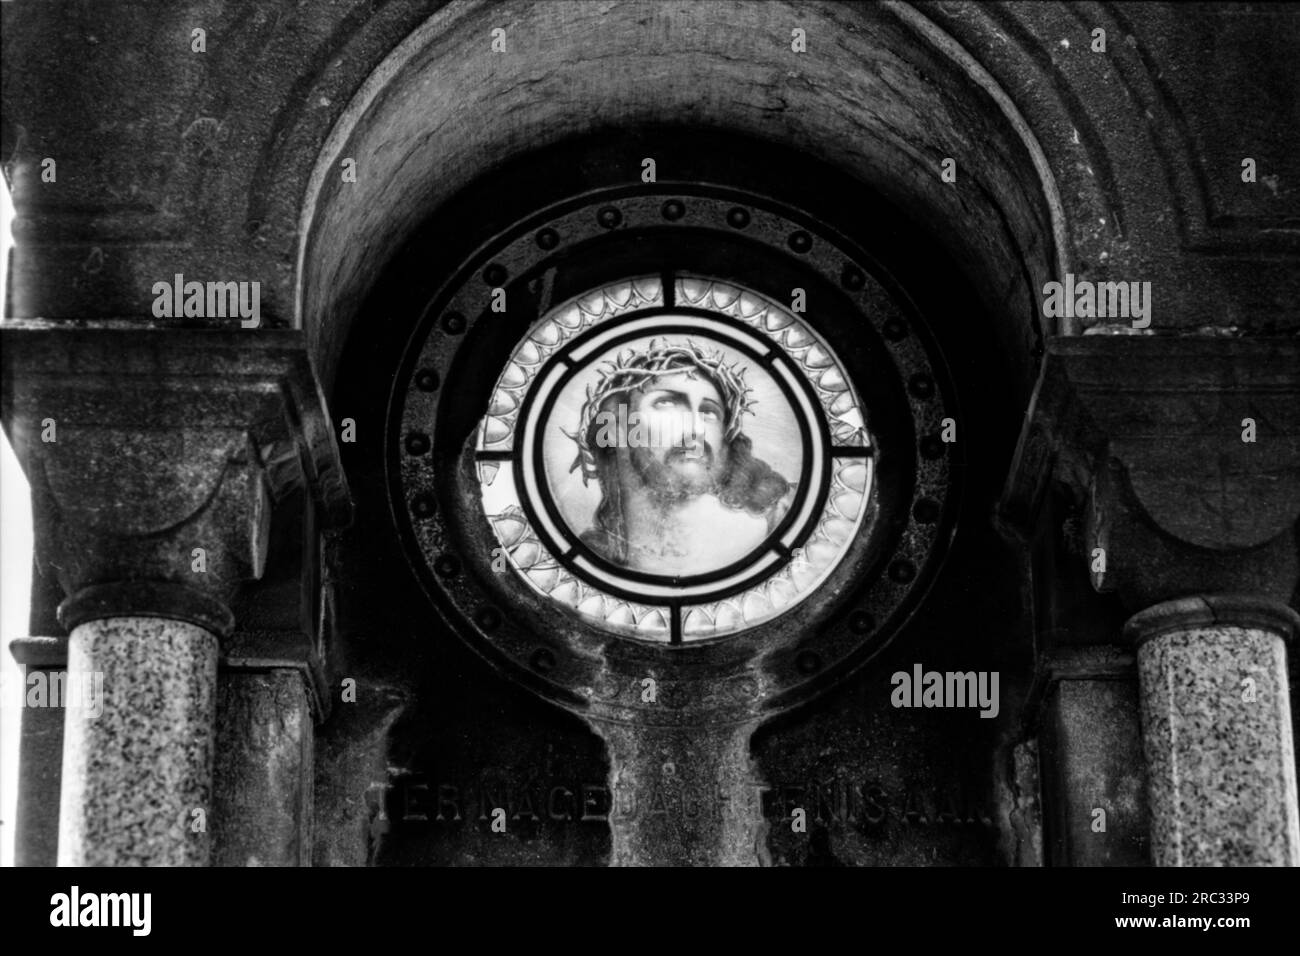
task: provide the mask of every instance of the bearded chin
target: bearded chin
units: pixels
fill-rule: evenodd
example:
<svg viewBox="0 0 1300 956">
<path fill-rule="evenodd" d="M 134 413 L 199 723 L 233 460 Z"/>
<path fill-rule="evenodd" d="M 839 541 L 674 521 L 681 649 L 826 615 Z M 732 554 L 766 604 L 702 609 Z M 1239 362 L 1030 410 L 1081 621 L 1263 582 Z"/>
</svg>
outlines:
<svg viewBox="0 0 1300 956">
<path fill-rule="evenodd" d="M 654 500 L 666 504 L 677 503 L 702 494 L 716 493 L 719 486 L 717 460 L 712 448 L 705 443 L 705 471 L 701 474 L 685 475 L 677 471 L 671 464 L 674 458 L 682 456 L 682 449 L 671 449 L 665 463 L 656 459 L 651 449 L 640 447 L 630 448 L 630 460 L 633 468 Z"/>
</svg>

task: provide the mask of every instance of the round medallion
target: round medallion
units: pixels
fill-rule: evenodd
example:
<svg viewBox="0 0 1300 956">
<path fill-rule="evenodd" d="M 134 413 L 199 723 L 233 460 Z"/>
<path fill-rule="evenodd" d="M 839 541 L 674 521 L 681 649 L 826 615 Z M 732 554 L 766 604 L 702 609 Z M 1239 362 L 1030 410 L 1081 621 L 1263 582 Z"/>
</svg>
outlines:
<svg viewBox="0 0 1300 956">
<path fill-rule="evenodd" d="M 621 721 L 637 713 L 670 723 L 750 719 L 758 711 L 789 707 L 852 671 L 890 641 L 934 578 L 953 528 L 956 457 L 941 439 L 942 421 L 952 414 L 950 381 L 924 324 L 861 251 L 808 216 L 732 191 L 662 184 L 661 190 L 602 190 L 520 221 L 472 254 L 434 294 L 412 337 L 395 385 L 387 446 L 392 503 L 408 553 L 426 591 L 458 635 L 513 678 L 562 705 Z M 653 701 L 643 697 L 646 678 L 656 680 Z"/>
<path fill-rule="evenodd" d="M 532 588 L 589 622 L 620 635 L 655 642 L 677 643 L 730 636 L 792 609 L 814 591 L 844 554 L 862 523 L 872 486 L 872 449 L 860 401 L 833 351 L 796 315 L 760 294 L 705 277 L 677 276 L 666 296 L 661 276 L 610 284 L 563 303 L 539 320 L 515 349 L 499 379 L 479 430 L 476 458 L 484 511 L 514 569 Z"/>
</svg>

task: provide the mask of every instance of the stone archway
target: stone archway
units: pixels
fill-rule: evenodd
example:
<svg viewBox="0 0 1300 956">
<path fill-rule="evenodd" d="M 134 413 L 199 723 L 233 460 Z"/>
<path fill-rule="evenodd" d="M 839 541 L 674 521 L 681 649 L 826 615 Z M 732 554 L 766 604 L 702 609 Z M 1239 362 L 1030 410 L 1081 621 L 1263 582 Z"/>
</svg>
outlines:
<svg viewBox="0 0 1300 956">
<path fill-rule="evenodd" d="M 475 37 L 490 34 L 491 10 L 475 19 L 466 8 L 409 37 L 349 107 L 316 166 L 301 232 L 299 315 L 326 382 L 337 381 L 335 414 L 366 407 L 365 395 L 392 374 L 390 365 L 349 362 L 347 354 L 376 351 L 378 342 L 413 321 L 411 306 L 384 286 L 414 286 L 410 299 L 430 298 L 452 263 L 431 264 L 427 241 L 428 234 L 459 228 L 485 241 L 493 231 L 483 218 L 526 218 L 553 203 L 575 200 L 560 187 L 539 186 L 532 205 L 510 192 L 509 176 L 534 184 L 565 176 L 556 154 L 601 170 L 580 185 L 617 187 L 620 164 L 634 185 L 644 156 L 657 150 L 663 179 L 691 181 L 689 147 L 681 141 L 694 131 L 707 151 L 757 157 L 755 165 L 779 161 L 798 175 L 835 175 L 846 184 L 843 195 L 864 188 L 912 219 L 913 248 L 926 258 L 909 283 L 922 286 L 925 267 L 966 276 L 976 311 L 998 319 L 982 325 L 1003 355 L 983 371 L 1007 367 L 1024 397 L 1042 335 L 1034 289 L 1055 270 L 1062 211 L 1031 135 L 986 77 L 948 41 L 942 51 L 930 45 L 940 30 L 918 27 L 904 11 L 875 11 L 864 30 L 849 29 L 834 9 L 812 28 L 851 37 L 855 47 L 838 64 L 821 64 L 801 83 L 779 71 L 788 44 L 777 43 L 756 63 L 725 53 L 674 55 L 666 33 L 654 77 L 665 85 L 652 96 L 645 77 L 598 87 L 593 78 L 603 54 L 559 56 L 554 48 L 528 49 L 492 82 L 501 84 L 500 98 L 483 81 Z M 610 728 L 604 737 L 617 752 L 610 779 L 646 784 L 662 763 L 691 767 L 696 783 L 712 778 L 742 788 L 747 784 L 749 739 L 759 720 L 748 714 L 738 727 L 722 732 L 644 727 Z M 615 854 L 626 861 L 756 862 L 766 854 L 749 821 L 735 813 L 707 840 L 668 838 L 616 828 Z M 942 178 L 942 140 L 928 116 L 950 117 L 946 133 L 978 148 L 981 161 L 965 171 L 980 184 L 967 195 Z M 593 37 L 630 58 L 645 24 L 626 7 L 589 22 Z M 689 7 L 663 14 L 688 36 L 705 37 L 718 8 Z M 549 83 L 578 97 L 540 97 L 543 108 L 514 124 L 516 96 L 533 97 Z M 980 463 L 982 497 L 999 481 L 1010 451 L 1003 435 L 1002 452 Z M 834 78 L 860 59 L 875 65 L 854 89 L 837 89 Z M 510 120 L 494 126 L 466 124 L 466 116 L 489 109 Z M 1015 420 L 1004 409 L 971 426 L 997 431 Z M 861 221 L 846 223 L 860 244 L 884 246 Z M 965 850 L 973 861 L 988 856 L 986 833 Z M 389 740 L 397 753 L 412 748 L 409 728 Z M 788 157 L 817 143 L 818 165 Z M 498 203 L 482 181 L 493 172 L 503 187 Z M 342 176 L 345 159 L 359 171 L 356 183 Z M 898 814 L 911 798 L 891 793 Z M 769 24 L 767 8 L 754 8 L 758 24 Z M 600 123 L 601 103 L 619 122 Z M 880 216 L 879 228 L 896 230 L 899 222 Z M 691 96 L 697 86 L 712 90 L 702 102 Z M 782 97 L 783 108 L 763 107 L 770 96 Z M 999 745 L 981 739 L 980 754 Z M 988 813 L 969 812 L 989 827 Z"/>
<path fill-rule="evenodd" d="M 752 7 L 694 4 L 536 6 L 521 4 L 445 8 L 409 35 L 377 66 L 336 122 L 307 184 L 299 231 L 296 320 L 307 332 L 328 390 L 347 330 L 376 275 L 374 267 L 482 170 L 611 122 L 626 126 L 674 124 L 761 138 L 808 150 L 897 203 L 926 226 L 973 280 L 987 306 L 1004 318 L 998 335 L 1027 383 L 1041 336 L 1058 330 L 1039 328 L 1037 289 L 1067 265 L 1066 220 L 1051 172 L 1031 129 L 993 78 L 938 27 L 906 4 L 875 8 L 770 4 Z M 801 27 L 818 47 L 816 55 L 795 54 L 790 47 L 791 26 Z M 941 179 L 941 160 L 955 156 L 962 189 Z M 491 30 L 506 30 L 507 54 L 492 53 Z M 356 161 L 357 182 L 345 182 L 340 169 L 344 159 Z M 629 157 L 629 182 L 640 173 L 640 157 Z"/>
<path fill-rule="evenodd" d="M 76 786 L 63 789 L 71 859 L 241 861 L 274 844 L 280 861 L 513 859 L 532 851 L 468 836 L 441 846 L 382 835 L 392 773 L 421 817 L 423 794 L 456 800 L 404 771 L 473 761 L 475 749 L 546 726 L 546 759 L 599 774 L 600 748 L 439 640 L 439 621 L 393 542 L 381 451 L 393 354 L 444 278 L 438 271 L 539 207 L 590 191 L 640 188 L 641 158 L 659 152 L 661 182 L 734 187 L 812 209 L 817 195 L 852 198 L 812 213 L 877 246 L 876 267 L 927 316 L 936 316 L 966 404 L 956 418 L 976 454 L 965 460 L 969 510 L 950 562 L 965 618 L 928 601 L 912 628 L 914 656 L 978 653 L 1035 685 L 1005 684 L 1016 719 L 956 730 L 966 777 L 998 766 L 999 859 L 1036 863 L 1035 771 L 1041 764 L 1051 862 L 1170 862 L 1294 861 L 1298 844 L 1284 643 L 1295 631 L 1297 482 L 1295 202 L 1292 137 L 1294 20 L 1270 7 L 1181 13 L 1111 4 L 459 3 L 226 4 L 199 1 L 80 9 L 72 19 L 47 4 L 5 4 L 5 155 L 18 217 L 4 344 L 4 420 L 34 489 L 38 553 L 28 663 L 52 673 L 66 668 L 69 639 L 150 694 L 171 675 L 187 687 L 177 712 L 141 735 L 152 742 L 191 724 L 199 744 L 180 761 L 90 766 L 98 745 L 82 726 L 67 748 L 34 717 L 22 816 L 33 860 L 52 861 L 57 764 L 66 749 Z M 882 779 L 858 792 L 862 817 L 920 819 L 895 752 L 914 756 L 920 775 L 942 781 L 948 747 L 848 683 L 751 745 L 756 762 L 781 773 L 819 773 L 822 748 Z M 865 862 L 992 861 L 991 836 L 893 841 L 856 832 L 771 844 L 776 857 Z M 1159 298 L 1149 328 L 1116 321 L 1044 322 L 1038 290 L 1062 275 L 1153 283 Z M 261 284 L 261 328 L 236 328 L 226 315 L 156 315 L 152 288 L 181 274 L 192 281 Z M 288 794 L 293 817 L 250 814 L 247 825 L 193 841 L 177 820 L 210 794 L 218 819 L 269 792 Z M 1237 745 L 1163 734 L 1210 697 Z M 1240 695 L 1206 696 L 1224 663 L 1252 673 L 1261 707 L 1242 716 Z M 601 859 L 600 835 L 562 831 L 555 858 Z M 568 779 L 548 791 L 581 823 L 589 779 Z M 345 719 L 327 720 L 335 679 L 364 689 Z M 1227 790 L 1244 796 L 1216 816 L 1184 813 Z M 1172 674 L 1208 680 L 1191 695 L 1161 694 Z M 1107 838 L 1089 828 L 1094 790 L 1112 819 Z M 1196 776 L 1170 774 L 1182 753 L 1206 753 Z M 265 776 L 259 740 L 285 759 Z M 152 774 L 175 769 L 186 785 L 160 788 Z M 1224 68 L 1201 70 L 1197 52 L 1210 47 Z M 523 762 L 538 756 L 505 741 L 500 751 Z M 1232 753 L 1264 753 L 1265 775 Z M 358 527 L 342 533 L 350 503 L 361 509 Z M 131 840 L 126 813 L 154 840 Z M 313 791 L 321 837 L 310 847 Z M 56 420 L 59 443 L 38 438 Z"/>
</svg>

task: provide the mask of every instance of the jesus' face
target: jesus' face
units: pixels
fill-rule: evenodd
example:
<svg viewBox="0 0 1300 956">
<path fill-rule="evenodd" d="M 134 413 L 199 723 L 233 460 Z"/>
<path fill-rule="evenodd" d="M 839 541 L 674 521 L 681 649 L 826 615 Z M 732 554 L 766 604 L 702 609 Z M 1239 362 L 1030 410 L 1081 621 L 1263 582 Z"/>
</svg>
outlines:
<svg viewBox="0 0 1300 956">
<path fill-rule="evenodd" d="M 784 513 L 791 484 L 752 451 L 752 440 L 738 427 L 741 416 L 753 413 L 743 366 L 720 353 L 711 353 L 688 341 L 682 345 L 654 339 L 644 350 L 626 349 L 596 367 L 595 381 L 574 380 L 567 387 L 576 398 L 585 384 L 586 401 L 580 404 L 578 430 L 555 429 L 581 447 L 569 470 L 583 469 L 583 485 L 596 478 L 601 495 L 581 540 L 601 558 L 630 570 L 678 578 L 711 572 L 732 565 L 762 544 Z M 765 371 L 757 372 L 772 393 L 778 388 Z"/>
<path fill-rule="evenodd" d="M 647 487 L 659 496 L 671 499 L 689 497 L 713 490 L 726 467 L 727 448 L 724 442 L 725 414 L 722 399 L 716 386 L 704 376 L 688 371 L 661 376 L 629 396 L 632 408 L 654 441 L 639 448 L 632 442 L 631 461 Z"/>
</svg>

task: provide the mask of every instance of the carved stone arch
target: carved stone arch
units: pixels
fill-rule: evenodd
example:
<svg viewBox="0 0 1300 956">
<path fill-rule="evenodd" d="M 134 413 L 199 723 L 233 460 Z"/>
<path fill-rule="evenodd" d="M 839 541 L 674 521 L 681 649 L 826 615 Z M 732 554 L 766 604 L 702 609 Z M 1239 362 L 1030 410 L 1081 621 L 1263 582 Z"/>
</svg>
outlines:
<svg viewBox="0 0 1300 956">
<path fill-rule="evenodd" d="M 1067 216 L 1035 132 L 994 77 L 926 15 L 903 3 L 878 8 L 769 4 L 748 8 L 739 19 L 712 6 L 627 5 L 610 8 L 469 4 L 441 9 L 413 31 L 378 64 L 339 116 L 313 170 L 301 211 L 294 322 L 307 330 L 328 392 L 347 330 L 376 275 L 372 263 L 400 245 L 481 169 L 584 131 L 615 115 L 625 126 L 677 123 L 759 137 L 808 150 L 912 212 L 967 272 L 989 309 L 1006 319 L 999 336 L 1027 389 L 1042 335 L 1059 331 L 1040 327 L 1039 288 L 1069 264 Z M 504 26 L 513 44 L 506 55 L 492 54 L 487 38 L 493 26 Z M 790 24 L 802 25 L 813 46 L 806 55 L 790 51 Z M 956 158 L 963 187 L 941 181 L 940 162 Z M 357 159 L 358 183 L 343 183 L 338 164 L 344 156 Z"/>
<path fill-rule="evenodd" d="M 712 5 L 466 5 L 441 10 L 399 43 L 352 97 L 320 152 L 302 209 L 296 314 L 337 415 L 367 414 L 371 437 L 383 427 L 387 452 L 355 448 L 350 475 L 378 521 L 385 490 L 418 587 L 398 576 L 414 645 L 454 660 L 441 637 L 454 635 L 506 674 L 600 728 L 614 780 L 650 773 L 627 755 L 697 745 L 712 756 L 677 763 L 696 785 L 740 787 L 749 770 L 748 733 L 775 713 L 797 707 L 859 669 L 901 630 L 942 568 L 952 528 L 966 519 L 965 500 L 949 489 L 1000 484 L 1019 410 L 1008 394 L 1028 395 L 1043 338 L 1061 331 L 1041 323 L 1039 288 L 1069 266 L 1066 224 L 1051 169 L 1011 97 L 959 44 L 910 6 L 758 5 L 723 11 Z M 617 226 L 663 234 L 674 196 L 699 217 L 708 208 L 714 237 L 739 236 L 787 255 L 798 237 L 831 250 L 830 232 L 843 232 L 871 258 L 892 242 L 895 219 L 820 217 L 799 201 L 814 191 L 860 209 L 853 188 L 910 219 L 907 243 L 915 261 L 900 302 L 924 286 L 947 286 L 945 309 L 915 309 L 948 325 L 934 332 L 966 367 L 959 385 L 914 369 L 888 371 L 902 402 L 922 398 L 931 417 L 881 453 L 905 447 L 921 469 L 949 465 L 938 422 L 953 413 L 971 445 L 994 450 L 965 467 L 965 446 L 952 450 L 953 481 L 913 502 L 909 476 L 883 504 L 891 529 L 877 540 L 862 536 L 861 564 L 836 567 L 852 585 L 828 587 L 799 614 L 784 615 L 740 643 L 721 640 L 669 662 L 655 647 L 606 648 L 602 658 L 557 625 L 558 611 L 497 581 L 483 509 L 443 477 L 459 474 L 460 410 L 477 417 L 501 365 L 493 366 L 496 344 L 518 333 L 522 316 L 638 273 L 603 276 L 583 286 L 562 273 L 596 269 L 580 251 L 597 242 L 618 256 Z M 750 820 L 735 818 L 738 836 L 719 842 L 715 831 L 666 842 L 613 826 L 614 859 L 723 858 L 754 843 Z M 388 746 L 397 754 L 421 738 L 421 724 L 445 722 L 450 704 L 425 688 L 445 678 L 422 662 Z M 832 294 L 861 285 L 868 261 L 855 279 L 836 252 L 815 280 Z M 514 314 L 493 319 L 476 297 L 497 285 L 508 285 Z M 847 317 L 833 332 L 865 356 L 872 331 Z M 770 163 L 796 175 L 827 175 L 815 191 L 748 168 Z M 659 144 L 659 195 L 639 181 L 642 159 Z M 549 234 L 557 244 L 563 290 L 548 287 Z M 934 558 L 903 555 L 901 541 L 935 541 Z M 758 211 L 775 222 L 777 204 L 798 207 L 786 227 L 763 226 Z M 392 381 L 394 397 L 382 426 L 373 403 Z M 805 29 L 811 53 L 790 50 L 791 23 Z M 644 674 L 654 673 L 659 695 L 652 707 L 640 697 Z M 891 342 L 908 336 L 902 321 L 884 321 L 879 334 Z M 693 136 L 708 174 L 685 171 Z M 504 23 L 508 53 L 491 53 L 490 31 Z M 876 605 L 866 582 L 877 582 L 900 601 Z M 948 401 L 960 394 L 980 408 L 965 419 Z M 965 543 L 962 562 L 1000 545 Z M 958 161 L 957 185 L 940 175 L 947 156 Z M 379 358 L 410 337 L 401 363 Z M 356 160 L 356 183 L 340 175 L 343 158 Z M 731 226 L 727 206 L 735 202 L 748 223 Z M 771 297 L 779 292 L 741 278 L 732 281 Z M 889 316 L 883 293 L 864 314 Z M 580 636 L 594 647 L 607 638 L 590 627 Z M 420 622 L 437 610 L 437 641 Z M 455 231 L 468 238 L 431 242 L 429 235 Z M 874 365 L 863 361 L 849 371 L 862 381 Z M 537 196 L 520 197 L 520 181 L 535 183 Z M 971 543 L 989 537 L 974 519 Z M 386 467 L 387 487 L 367 481 Z"/>
</svg>

